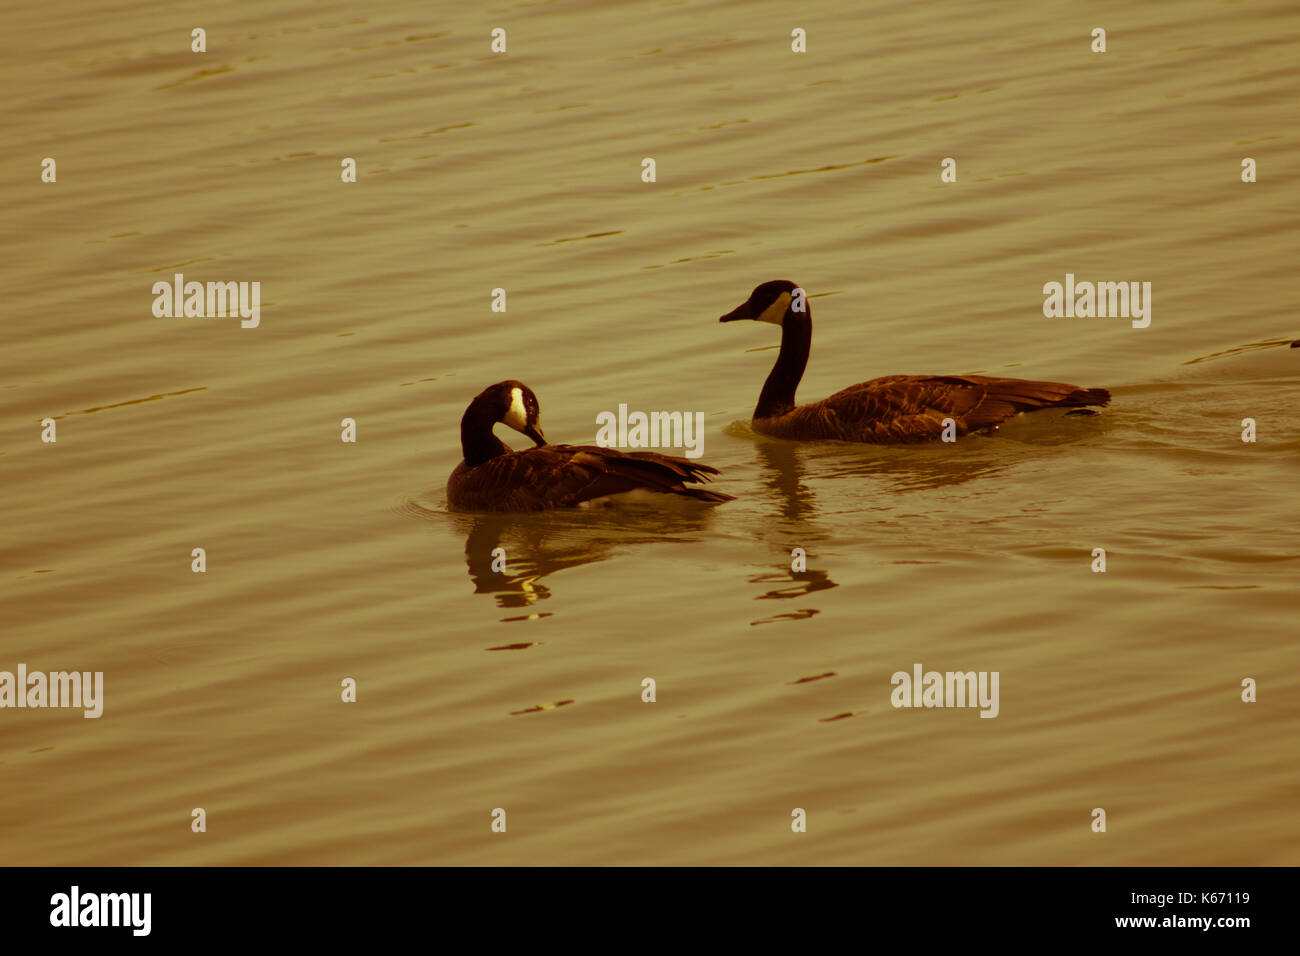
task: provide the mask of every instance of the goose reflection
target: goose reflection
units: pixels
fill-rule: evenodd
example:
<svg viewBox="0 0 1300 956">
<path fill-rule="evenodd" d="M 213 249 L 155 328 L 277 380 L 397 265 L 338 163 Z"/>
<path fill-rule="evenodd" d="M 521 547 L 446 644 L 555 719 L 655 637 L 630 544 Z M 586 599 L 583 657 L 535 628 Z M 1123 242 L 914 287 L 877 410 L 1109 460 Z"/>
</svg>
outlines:
<svg viewBox="0 0 1300 956">
<path fill-rule="evenodd" d="M 547 529 L 515 521 L 505 516 L 483 515 L 466 519 L 470 525 L 465 540 L 465 561 L 476 594 L 494 594 L 498 608 L 526 608 L 551 596 L 551 590 L 541 579 L 560 570 L 601 560 L 609 551 L 593 541 L 568 541 L 548 542 Z"/>
<path fill-rule="evenodd" d="M 661 509 L 619 508 L 603 513 L 480 514 L 451 516 L 465 537 L 465 562 L 476 594 L 493 594 L 498 608 L 529 608 L 554 596 L 551 587 L 545 580 L 558 571 L 607 560 L 632 547 L 658 542 L 689 541 L 710 521 L 707 512 L 664 513 Z"/>
<path fill-rule="evenodd" d="M 825 507 L 818 504 L 819 495 L 870 495 L 879 490 L 896 492 L 948 488 L 1004 472 L 1023 462 L 1052 452 L 1046 445 L 1053 431 L 1048 421 L 1024 423 L 1017 420 L 996 437 L 963 437 L 958 445 L 880 446 L 836 442 L 804 443 L 757 437 L 754 446 L 761 465 L 759 480 L 779 509 L 785 532 L 818 533 L 818 528 L 808 525 Z M 836 513 L 843 511 L 842 501 L 828 509 Z M 893 503 L 881 502 L 881 508 L 893 508 Z"/>
<path fill-rule="evenodd" d="M 749 578 L 750 584 L 777 584 L 777 587 L 771 588 L 756 596 L 756 600 L 782 600 L 799 598 L 816 592 L 830 589 L 838 586 L 825 570 L 810 569 L 800 571 L 790 570 L 754 575 Z M 773 614 L 750 622 L 751 626 L 785 621 L 806 620 L 820 613 L 820 609 L 807 607 Z"/>
<path fill-rule="evenodd" d="M 758 440 L 755 447 L 762 466 L 759 479 L 778 503 L 782 518 L 792 522 L 804 522 L 816 514 L 815 494 L 803 480 L 804 469 L 803 460 L 808 453 L 810 447 L 796 442 L 779 440 Z"/>
<path fill-rule="evenodd" d="M 820 520 L 849 511 L 891 512 L 899 504 L 892 494 L 875 502 L 849 502 L 845 499 L 889 492 L 941 488 L 996 474 L 1030 455 L 1043 453 L 1015 442 L 991 444 L 989 439 L 962 439 L 983 442 L 982 446 L 960 448 L 867 446 L 832 442 L 811 444 L 757 437 L 754 446 L 760 465 L 758 481 L 779 513 L 779 520 L 765 523 L 755 531 L 775 552 L 776 569 L 751 574 L 747 583 L 763 587 L 755 600 L 794 600 L 839 586 L 827 571 L 815 567 L 817 546 L 833 539 L 833 522 Z M 752 620 L 750 626 L 809 619 L 821 612 L 817 607 L 801 607 Z"/>
<path fill-rule="evenodd" d="M 973 436 L 960 439 L 962 444 L 919 446 L 869 446 L 865 449 L 855 445 L 837 444 L 818 449 L 818 454 L 807 461 L 807 466 L 813 468 L 825 479 L 883 479 L 891 491 L 901 491 L 945 488 L 1001 473 L 1027 457 L 1043 452 L 1033 446 L 1027 450 L 1018 442 L 1005 442 L 1001 437 Z"/>
</svg>

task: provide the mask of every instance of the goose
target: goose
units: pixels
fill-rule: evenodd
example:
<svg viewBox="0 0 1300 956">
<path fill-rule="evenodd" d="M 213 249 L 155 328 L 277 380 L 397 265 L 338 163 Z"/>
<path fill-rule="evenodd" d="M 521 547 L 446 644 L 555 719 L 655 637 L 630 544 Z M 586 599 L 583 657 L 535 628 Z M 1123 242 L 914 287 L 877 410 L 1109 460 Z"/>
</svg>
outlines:
<svg viewBox="0 0 1300 956">
<path fill-rule="evenodd" d="M 812 331 L 811 315 L 803 290 L 788 280 L 773 280 L 758 285 L 745 302 L 719 319 L 720 323 L 748 319 L 776 324 L 783 330 L 779 354 L 760 394 L 752 419 L 753 430 L 774 437 L 803 440 L 829 439 L 880 444 L 919 442 L 942 437 L 945 419 L 953 419 L 956 435 L 992 429 L 1018 413 L 1052 407 L 1075 408 L 1107 405 L 1111 393 L 1103 388 L 1081 388 L 1071 384 L 974 375 L 889 375 L 853 385 L 819 401 L 796 406 L 795 393 L 808 361 Z"/>
<path fill-rule="evenodd" d="M 461 442 L 464 459 L 450 475 L 446 489 L 449 506 L 456 511 L 497 512 L 530 512 L 603 503 L 600 499 L 629 492 L 645 491 L 715 503 L 733 500 L 732 496 L 686 485 L 706 482 L 719 473 L 718 469 L 686 459 L 650 452 L 625 452 L 601 446 L 548 445 L 539 424 L 539 402 L 534 392 L 520 381 L 508 380 L 489 386 L 471 401 L 461 421 Z M 513 452 L 491 430 L 500 421 L 534 441 L 535 447 Z"/>
</svg>

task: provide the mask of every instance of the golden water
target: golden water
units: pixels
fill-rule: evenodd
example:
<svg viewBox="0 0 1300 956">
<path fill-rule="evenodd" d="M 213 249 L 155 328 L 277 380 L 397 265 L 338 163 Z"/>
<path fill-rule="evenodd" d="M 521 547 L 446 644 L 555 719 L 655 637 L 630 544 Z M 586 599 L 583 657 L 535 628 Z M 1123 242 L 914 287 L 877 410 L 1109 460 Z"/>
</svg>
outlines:
<svg viewBox="0 0 1300 956">
<path fill-rule="evenodd" d="M 524 4 L 487 11 L 456 3 L 38 4 L 7 8 L 0 276 L 8 325 L 0 361 L 0 670 L 103 670 L 107 701 L 98 721 L 71 710 L 0 709 L 0 862 L 8 864 L 1014 864 L 1300 863 L 1297 480 L 1300 350 L 1292 350 L 1300 212 L 1296 142 L 1300 8 L 1277 3 L 784 3 Z M 737 501 L 701 512 L 478 518 L 446 514 L 441 486 L 459 458 L 457 422 L 471 396 L 505 377 L 534 387 L 552 441 L 591 442 L 600 410 L 703 410 L 706 454 Z M 950 448 L 805 447 L 755 438 L 744 425 L 775 352 L 773 327 L 715 320 L 769 278 L 792 278 L 810 291 L 816 329 L 803 400 L 882 373 L 979 371 L 1113 388 L 1104 416 L 1022 423 Z M 1000 715 L 892 708 L 890 674 L 924 668 L 1000 672 Z M 1041 287 L 1065 277 L 1153 282 L 1152 323 L 1043 317 Z M 179 271 L 188 279 L 262 282 L 262 321 L 153 317 L 151 285 Z M 357 159 L 359 182 L 340 183 L 341 158 Z M 193 27 L 208 30 L 208 53 L 189 52 Z M 809 811 L 807 834 L 790 833 L 793 807 Z M 808 30 L 808 53 L 790 52 L 792 28 Z M 809 573 L 790 573 L 794 547 L 807 549 Z M 495 26 L 508 30 L 505 56 L 488 49 Z M 1259 182 L 1239 181 L 1245 156 L 1258 160 Z M 358 703 L 339 702 L 344 677 L 358 681 Z M 1108 810 L 1107 833 L 1090 832 L 1092 808 Z M 1240 701 L 1244 677 L 1259 681 L 1258 703 Z M 957 159 L 958 182 L 939 182 L 944 157 Z M 57 184 L 39 181 L 45 156 L 57 159 Z M 1108 29 L 1108 52 L 1089 51 L 1096 26 Z M 57 444 L 40 442 L 44 417 L 57 419 Z M 207 833 L 190 832 L 192 808 L 207 810 Z M 508 810 L 507 834 L 489 832 L 496 807 Z M 1107 573 L 1089 571 L 1095 547 L 1108 550 Z M 194 547 L 207 549 L 207 573 L 190 572 Z M 339 441 L 343 418 L 356 419 L 358 442 Z M 642 678 L 657 680 L 658 702 L 641 702 Z M 495 546 L 506 548 L 508 574 L 490 570 Z M 508 312 L 489 310 L 495 287 L 507 289 Z M 641 182 L 642 158 L 657 160 L 657 182 Z"/>
</svg>

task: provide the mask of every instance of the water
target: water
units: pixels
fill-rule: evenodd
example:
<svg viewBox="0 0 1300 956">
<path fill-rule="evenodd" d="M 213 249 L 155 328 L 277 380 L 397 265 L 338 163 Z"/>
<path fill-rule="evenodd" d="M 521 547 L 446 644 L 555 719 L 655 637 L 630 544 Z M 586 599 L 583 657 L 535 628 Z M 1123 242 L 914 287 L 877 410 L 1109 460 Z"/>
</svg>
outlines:
<svg viewBox="0 0 1300 956">
<path fill-rule="evenodd" d="M 0 64 L 10 102 L 0 198 L 7 220 L 0 266 L 10 328 L 0 363 L 2 669 L 104 670 L 105 716 L 91 721 L 70 710 L 0 710 L 0 845 L 11 864 L 925 864 L 1293 864 L 1297 863 L 1297 476 L 1295 272 L 1300 207 L 1294 181 L 1299 16 L 1291 3 L 1072 6 L 951 4 L 940 17 L 912 4 L 523 5 L 482 15 L 451 4 L 271 4 L 246 9 L 38 6 L 9 10 L 6 34 L 25 37 Z M 441 488 L 459 458 L 458 421 L 470 397 L 505 377 L 534 388 L 551 441 L 591 442 L 600 410 L 704 411 L 704 457 L 737 500 L 713 509 L 480 517 L 447 514 Z M 773 327 L 716 320 L 769 278 L 792 278 L 810 291 L 815 331 L 803 401 L 880 374 L 983 372 L 1111 387 L 1114 403 L 1099 418 L 1027 419 L 954 448 L 793 445 L 754 436 L 746 423 L 778 344 Z M 1000 672 L 1000 714 L 892 708 L 890 675 L 924 668 Z M 1153 282 L 1152 323 L 1043 317 L 1043 283 L 1079 279 Z M 261 281 L 262 323 L 152 317 L 153 281 Z M 490 27 L 508 29 L 508 55 L 489 53 Z M 208 54 L 189 53 L 191 27 L 208 29 Z M 1107 54 L 1088 51 L 1093 26 L 1109 29 Z M 1241 157 L 1259 161 L 1259 183 L 1240 183 Z M 794 26 L 808 29 L 808 54 L 788 52 Z M 339 183 L 341 158 L 357 158 L 359 182 Z M 57 158 L 58 183 L 38 181 L 43 156 Z M 939 182 L 942 158 L 957 158 L 958 183 Z M 790 834 L 792 808 L 808 810 L 808 833 Z M 1258 680 L 1259 703 L 1240 702 L 1242 678 Z M 44 417 L 57 418 L 58 444 L 39 442 Z M 1089 831 L 1093 807 L 1108 810 L 1108 833 Z M 488 829 L 495 807 L 508 810 L 507 835 Z M 642 158 L 657 159 L 657 183 L 640 182 Z M 192 808 L 207 810 L 208 832 L 189 831 Z M 207 573 L 189 571 L 194 547 L 207 549 Z M 358 703 L 339 702 L 345 677 L 357 680 Z M 342 419 L 356 419 L 357 443 L 339 441 Z M 808 572 L 791 572 L 791 549 L 806 549 Z M 1090 572 L 1095 547 L 1107 549 L 1107 573 Z M 489 311 L 496 287 L 507 289 L 508 312 Z M 1245 417 L 1257 420 L 1258 442 L 1239 440 Z"/>
</svg>

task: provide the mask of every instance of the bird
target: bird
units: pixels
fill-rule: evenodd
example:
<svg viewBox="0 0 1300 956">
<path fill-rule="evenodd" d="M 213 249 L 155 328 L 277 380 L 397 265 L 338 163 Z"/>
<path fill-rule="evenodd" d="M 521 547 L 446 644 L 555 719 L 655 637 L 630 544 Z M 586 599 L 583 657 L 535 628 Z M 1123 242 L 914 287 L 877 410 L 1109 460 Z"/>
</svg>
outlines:
<svg viewBox="0 0 1300 956">
<path fill-rule="evenodd" d="M 1046 408 L 1081 408 L 1107 405 L 1111 397 L 1107 388 L 1083 388 L 1070 384 L 976 375 L 888 375 L 853 385 L 821 400 L 797 406 L 794 395 L 808 362 L 812 331 L 811 315 L 804 290 L 789 280 L 773 280 L 759 284 L 744 303 L 719 318 L 722 323 L 745 319 L 774 323 L 783 329 L 779 355 L 762 389 L 753 414 L 752 428 L 763 435 L 794 440 L 837 440 L 877 444 L 897 444 L 921 442 L 956 435 L 992 430 L 1016 414 Z"/>
<path fill-rule="evenodd" d="M 709 481 L 720 472 L 716 468 L 683 458 L 651 452 L 626 452 L 602 446 L 548 445 L 539 423 L 540 407 L 534 391 L 519 380 L 506 380 L 489 386 L 473 399 L 461 420 L 461 444 L 464 457 L 449 477 L 446 490 L 449 507 L 457 511 L 490 512 L 530 512 L 610 503 L 610 496 L 643 491 L 713 503 L 735 500 L 731 495 L 691 486 Z M 514 452 L 492 432 L 499 421 L 532 440 L 536 446 Z"/>
</svg>

